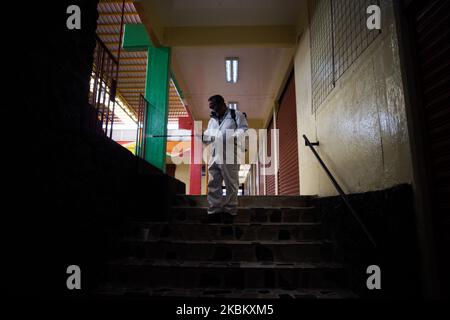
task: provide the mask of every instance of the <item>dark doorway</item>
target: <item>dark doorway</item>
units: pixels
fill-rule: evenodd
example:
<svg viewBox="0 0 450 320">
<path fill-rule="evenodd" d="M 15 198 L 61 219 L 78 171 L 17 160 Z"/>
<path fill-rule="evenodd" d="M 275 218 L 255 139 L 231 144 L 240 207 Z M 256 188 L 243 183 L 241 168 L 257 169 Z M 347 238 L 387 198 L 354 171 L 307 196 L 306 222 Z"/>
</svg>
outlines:
<svg viewBox="0 0 450 320">
<path fill-rule="evenodd" d="M 446 0 L 437 0 L 433 1 L 403 1 L 399 12 L 401 32 L 403 65 L 406 76 L 406 87 L 411 137 L 411 147 L 415 164 L 416 194 L 420 201 L 418 211 L 422 212 L 422 220 L 418 220 L 418 228 L 425 230 L 422 225 L 428 223 L 429 227 L 428 231 L 429 237 L 422 240 L 422 246 L 428 247 L 425 253 L 432 257 L 432 252 L 436 249 L 440 283 L 445 295 L 449 296 L 450 280 L 448 272 L 450 265 L 450 255 L 448 255 L 448 245 L 450 241 L 450 92 L 450 34 L 448 26 L 450 22 L 450 2 Z M 433 268 L 423 272 L 432 273 Z"/>
</svg>

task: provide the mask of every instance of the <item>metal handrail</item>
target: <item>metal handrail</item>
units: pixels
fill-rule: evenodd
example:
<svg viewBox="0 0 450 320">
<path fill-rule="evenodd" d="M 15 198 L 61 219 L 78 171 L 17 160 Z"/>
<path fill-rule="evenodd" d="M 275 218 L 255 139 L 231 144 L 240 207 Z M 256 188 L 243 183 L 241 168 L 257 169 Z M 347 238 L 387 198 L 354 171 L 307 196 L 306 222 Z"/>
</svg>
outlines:
<svg viewBox="0 0 450 320">
<path fill-rule="evenodd" d="M 347 196 L 336 180 L 323 161 L 313 146 L 319 146 L 319 142 L 311 143 L 306 135 L 302 135 L 305 141 L 305 145 L 309 147 L 315 156 L 326 173 L 342 199 L 348 208 L 355 219 L 359 224 L 362 229 L 374 247 L 377 247 L 376 243 L 374 239 L 364 224 L 361 220 L 359 216 L 353 208 L 350 203 Z"/>
</svg>

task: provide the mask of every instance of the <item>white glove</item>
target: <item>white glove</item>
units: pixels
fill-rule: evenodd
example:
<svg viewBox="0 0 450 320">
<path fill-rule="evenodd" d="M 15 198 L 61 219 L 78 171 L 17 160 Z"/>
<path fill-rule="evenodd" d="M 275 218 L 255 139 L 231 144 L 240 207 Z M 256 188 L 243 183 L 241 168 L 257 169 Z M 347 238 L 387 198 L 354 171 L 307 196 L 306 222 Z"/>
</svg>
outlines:
<svg viewBox="0 0 450 320">
<path fill-rule="evenodd" d="M 203 132 L 202 135 L 202 141 L 206 143 L 213 142 L 215 141 L 215 137 L 213 136 L 205 135 Z"/>
</svg>

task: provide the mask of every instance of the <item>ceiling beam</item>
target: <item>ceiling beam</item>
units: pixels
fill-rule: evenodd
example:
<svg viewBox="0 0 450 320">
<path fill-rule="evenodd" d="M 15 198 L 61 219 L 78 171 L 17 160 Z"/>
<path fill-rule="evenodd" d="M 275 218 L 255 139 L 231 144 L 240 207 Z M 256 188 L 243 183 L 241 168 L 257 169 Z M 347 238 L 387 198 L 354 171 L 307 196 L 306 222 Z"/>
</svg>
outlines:
<svg viewBox="0 0 450 320">
<path fill-rule="evenodd" d="M 141 62 L 143 63 L 135 63 L 125 64 L 121 64 L 120 68 L 121 66 L 121 68 L 124 67 L 139 67 L 146 66 L 146 62 Z"/>
<path fill-rule="evenodd" d="M 99 2 L 100 6 L 102 4 L 122 4 L 123 2 L 123 0 L 122 1 L 120 0 L 100 0 Z M 125 4 L 132 4 L 133 2 L 133 0 L 125 0 Z"/>
<path fill-rule="evenodd" d="M 119 76 L 119 83 L 124 84 L 133 84 L 131 83 L 137 84 L 141 84 L 139 83 L 144 82 L 145 78 L 120 78 Z M 131 81 L 134 80 L 136 81 Z"/>
<path fill-rule="evenodd" d="M 214 47 L 229 46 L 252 47 L 293 47 L 296 43 L 296 26 L 230 26 L 216 27 L 208 26 L 206 27 L 169 27 L 164 29 L 164 41 L 163 45 L 171 47 L 182 46 L 203 46 Z"/>
<path fill-rule="evenodd" d="M 104 17 L 102 16 L 110 17 L 117 16 L 121 17 L 122 13 L 120 12 L 99 12 L 99 16 Z M 123 12 L 124 16 L 138 16 L 138 13 L 134 12 Z"/>
<path fill-rule="evenodd" d="M 97 26 L 100 27 L 108 27 L 106 28 L 112 27 L 116 27 L 120 28 L 120 22 L 116 23 L 109 23 L 109 22 L 107 23 L 97 22 Z"/>
<path fill-rule="evenodd" d="M 131 76 L 138 78 L 144 78 L 146 74 L 146 72 L 145 71 L 137 70 L 124 70 L 120 69 L 119 76 L 120 77 L 128 77 L 128 75 L 126 75 L 124 74 L 129 74 L 129 76 Z"/>
<path fill-rule="evenodd" d="M 120 60 L 121 62 L 125 61 L 136 60 L 141 61 L 145 61 L 145 62 L 147 61 L 147 57 L 121 57 Z M 128 64 L 123 64 L 126 66 L 128 66 Z"/>
<path fill-rule="evenodd" d="M 132 52 L 122 51 L 120 60 L 123 61 L 124 58 L 130 58 L 126 61 L 131 60 L 136 60 L 136 59 L 140 61 L 143 60 L 147 61 L 147 53 L 145 52 Z M 122 55 L 123 53 L 123 57 Z"/>
<path fill-rule="evenodd" d="M 134 3 L 135 8 L 138 13 L 140 18 L 146 29 L 153 46 L 156 47 L 160 47 L 163 39 L 164 33 L 164 27 L 161 22 L 154 4 L 153 1 L 147 1 L 143 2 L 139 1 Z"/>
<path fill-rule="evenodd" d="M 116 33 L 102 32 L 97 31 L 97 33 L 99 36 L 114 37 L 112 36 L 119 37 L 120 37 L 120 33 Z"/>
<path fill-rule="evenodd" d="M 119 91 L 144 91 L 145 88 L 143 87 L 121 87 L 119 84 Z"/>
</svg>

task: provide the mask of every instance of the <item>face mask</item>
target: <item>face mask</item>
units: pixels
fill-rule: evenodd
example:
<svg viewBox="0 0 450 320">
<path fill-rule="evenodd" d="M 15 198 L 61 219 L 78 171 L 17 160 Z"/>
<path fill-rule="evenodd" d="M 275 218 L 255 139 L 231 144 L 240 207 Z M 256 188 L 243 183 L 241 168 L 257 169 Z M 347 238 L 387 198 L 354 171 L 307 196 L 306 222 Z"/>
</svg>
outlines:
<svg viewBox="0 0 450 320">
<path fill-rule="evenodd" d="M 210 117 L 213 118 L 218 119 L 219 118 L 218 114 L 214 111 L 211 111 Z"/>
</svg>

